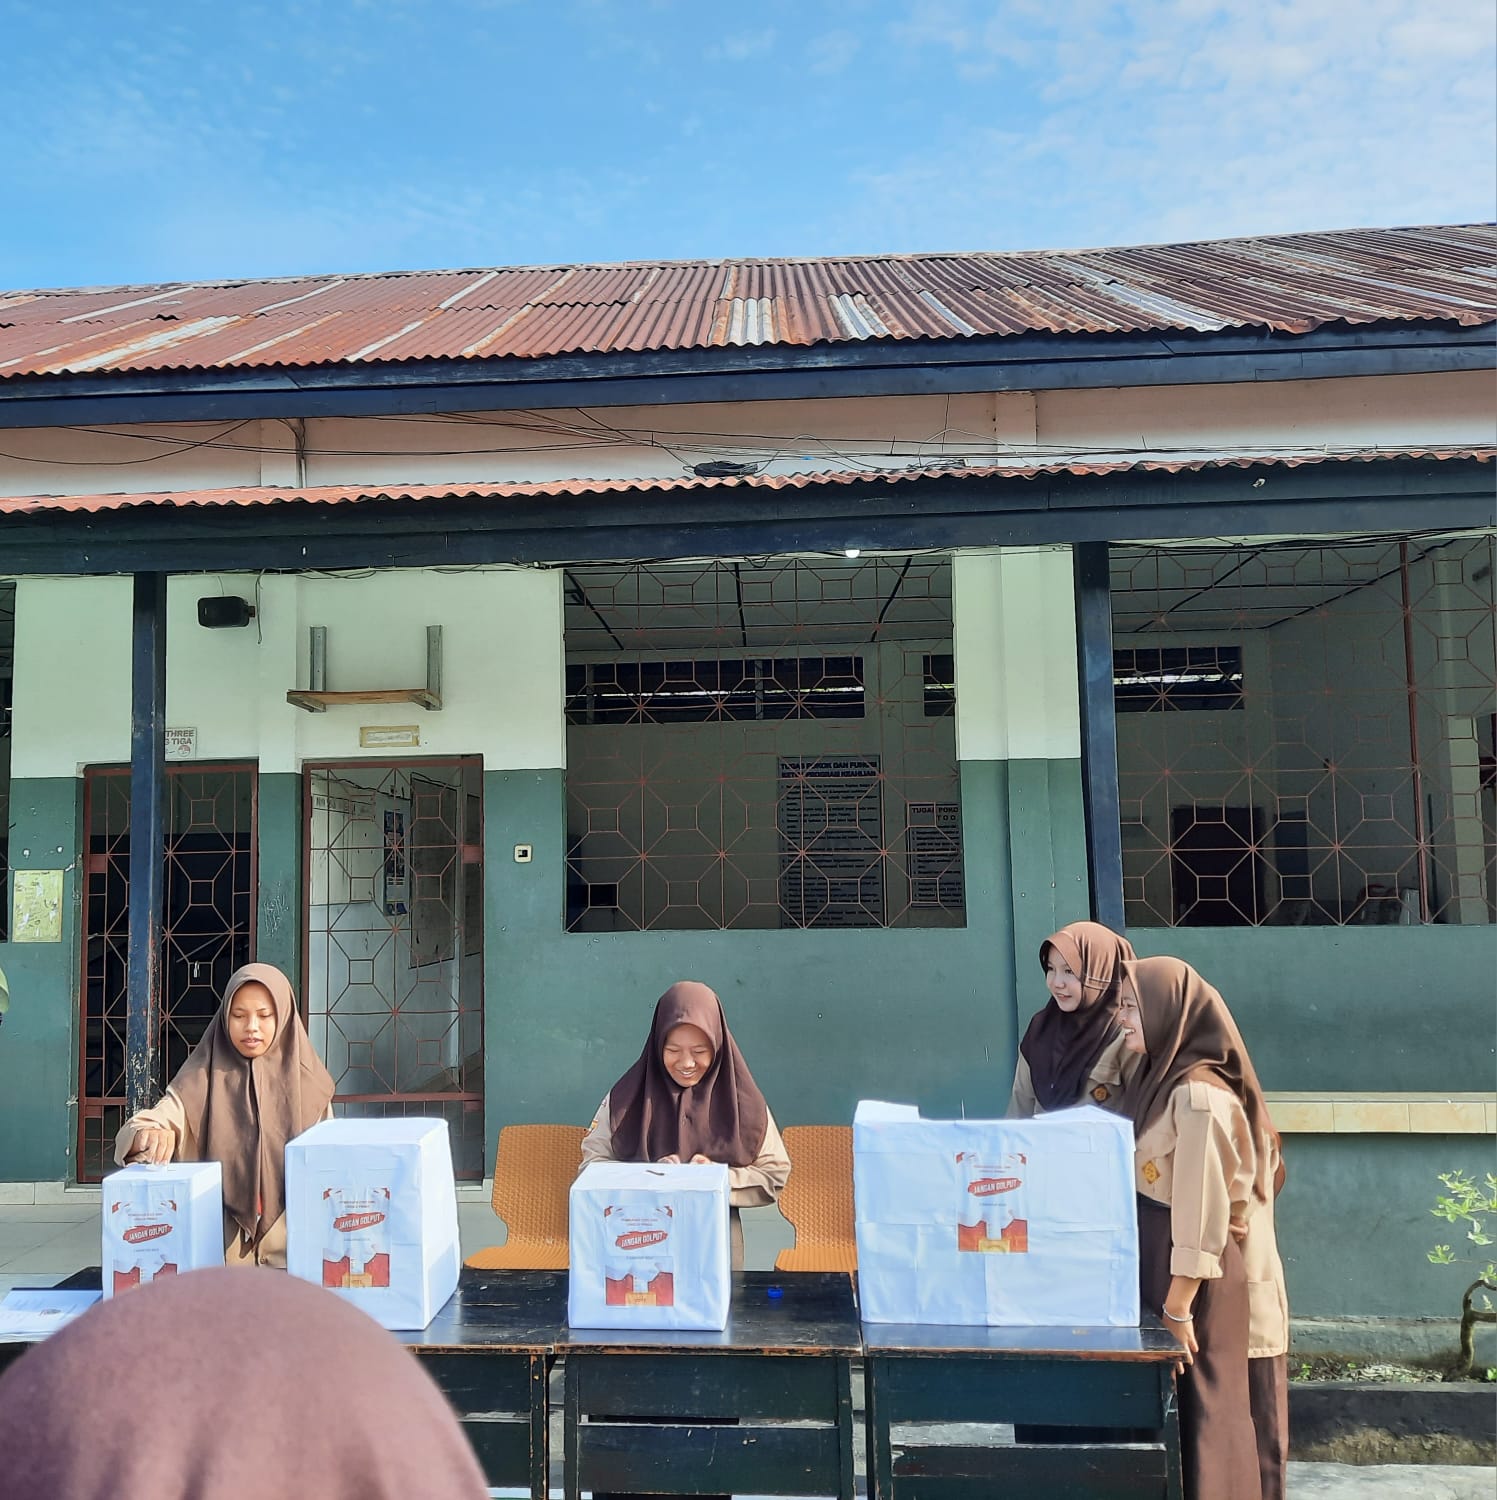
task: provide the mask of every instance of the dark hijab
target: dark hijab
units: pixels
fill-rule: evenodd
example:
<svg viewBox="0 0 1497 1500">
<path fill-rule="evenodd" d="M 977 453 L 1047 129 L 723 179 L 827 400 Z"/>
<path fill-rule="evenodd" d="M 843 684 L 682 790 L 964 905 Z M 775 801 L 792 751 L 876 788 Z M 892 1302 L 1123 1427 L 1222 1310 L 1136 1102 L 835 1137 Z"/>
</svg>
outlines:
<svg viewBox="0 0 1497 1500">
<path fill-rule="evenodd" d="M 1121 963 L 1136 957 L 1130 942 L 1100 923 L 1084 921 L 1071 923 L 1050 936 L 1038 950 L 1041 969 L 1046 970 L 1049 950 L 1054 949 L 1081 981 L 1082 999 L 1075 1012 L 1063 1012 L 1052 996 L 1042 1010 L 1032 1017 L 1019 1048 L 1029 1066 L 1034 1094 L 1040 1108 L 1049 1111 L 1076 1104 L 1100 1055 L 1119 1033 L 1112 1002 Z"/>
<path fill-rule="evenodd" d="M 1218 992 L 1188 964 L 1175 957 L 1151 957 L 1124 963 L 1123 974 L 1136 990 L 1147 1056 L 1130 1085 L 1125 1103 L 1139 1134 L 1165 1111 L 1176 1088 L 1195 1079 L 1227 1089 L 1237 1097 L 1246 1112 L 1255 1144 L 1270 1140 L 1276 1151 L 1280 1145 L 1253 1065 L 1230 1011 Z M 1267 1173 L 1259 1170 L 1257 1192 L 1266 1199 Z M 1275 1193 L 1282 1182 L 1282 1175 L 1273 1186 Z"/>
<path fill-rule="evenodd" d="M 219 1267 L 161 1279 L 102 1303 L 25 1354 L 0 1379 L 0 1438 L 5 1494 L 32 1500 L 281 1500 L 293 1496 L 332 1500 L 405 1500 L 413 1496 L 481 1500 L 487 1485 L 448 1402 L 404 1345 L 343 1299 L 280 1271 Z"/>
<path fill-rule="evenodd" d="M 639 1058 L 610 1090 L 609 1107 L 614 1157 L 621 1161 L 654 1161 L 675 1153 L 685 1162 L 697 1153 L 731 1166 L 747 1166 L 757 1158 L 767 1132 L 769 1108 L 728 1028 L 718 996 L 702 982 L 683 981 L 673 984 L 657 1002 L 649 1037 Z M 661 1058 L 669 1031 L 681 1024 L 693 1024 L 708 1036 L 715 1054 L 709 1067 L 694 1085 L 685 1089 L 670 1077 Z"/>
<path fill-rule="evenodd" d="M 286 1143 L 322 1118 L 334 1093 L 334 1081 L 316 1053 L 298 1013 L 287 977 L 271 965 L 251 964 L 238 969 L 228 980 L 218 1016 L 172 1081 L 171 1088 L 181 1099 L 201 1157 L 223 1164 L 223 1205 L 249 1239 L 256 1240 L 284 1213 L 284 1160 Z M 236 991 L 251 980 L 267 987 L 276 1009 L 276 1033 L 264 1056 L 245 1058 L 234 1045 L 226 1028 L 229 1008 Z"/>
</svg>

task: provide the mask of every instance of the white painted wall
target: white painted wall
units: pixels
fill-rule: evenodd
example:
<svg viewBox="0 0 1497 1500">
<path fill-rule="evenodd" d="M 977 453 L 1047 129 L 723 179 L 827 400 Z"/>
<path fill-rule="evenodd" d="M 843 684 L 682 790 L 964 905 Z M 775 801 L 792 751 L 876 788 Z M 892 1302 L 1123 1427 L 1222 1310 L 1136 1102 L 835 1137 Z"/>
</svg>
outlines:
<svg viewBox="0 0 1497 1500">
<path fill-rule="evenodd" d="M 957 748 L 961 760 L 1072 759 L 1080 756 L 1080 718 L 1071 549 L 1056 548 L 961 554 L 954 559 L 953 602 L 957 688 Z"/>
<path fill-rule="evenodd" d="M 1004 457 L 1136 450 L 1491 443 L 1497 434 L 1489 375 L 1464 373 L 1224 385 L 688 405 L 529 413 L 306 420 L 306 483 L 448 483 L 593 477 L 680 476 L 689 463 L 727 452 L 768 462 L 772 472 L 846 469 L 880 461 L 899 467 L 947 455 Z M 95 431 L 37 429 L 8 431 L 0 467 L 0 495 L 126 493 L 299 482 L 290 424 L 270 420 L 237 423 L 162 424 Z"/>
<path fill-rule="evenodd" d="M 196 623 L 196 598 L 221 591 L 254 600 L 257 581 L 249 575 L 172 578 L 168 593 L 168 722 L 198 728 L 198 759 L 251 758 L 267 773 L 296 771 L 304 760 L 431 754 L 482 756 L 487 769 L 550 768 L 564 764 L 561 574 L 553 571 L 496 569 L 479 571 L 391 570 L 364 576 L 263 576 L 257 629 L 205 630 Z M 113 579 L 28 579 L 18 582 L 12 774 L 18 778 L 77 774 L 84 765 L 124 762 L 129 757 L 130 687 L 130 582 Z M 420 687 L 425 681 L 425 626 L 444 627 L 443 710 L 431 713 L 412 705 L 350 705 L 314 715 L 286 704 L 287 690 L 308 685 L 307 626 L 328 626 L 330 688 Z M 420 725 L 421 746 L 410 752 L 359 749 L 361 725 Z"/>
</svg>

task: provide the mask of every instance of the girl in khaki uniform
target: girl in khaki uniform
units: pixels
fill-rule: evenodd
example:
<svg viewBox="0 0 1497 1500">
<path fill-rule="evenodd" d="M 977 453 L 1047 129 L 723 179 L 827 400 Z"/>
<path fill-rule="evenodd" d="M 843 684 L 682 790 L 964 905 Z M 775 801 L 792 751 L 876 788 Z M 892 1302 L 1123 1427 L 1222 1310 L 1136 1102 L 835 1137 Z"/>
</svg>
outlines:
<svg viewBox="0 0 1497 1500">
<path fill-rule="evenodd" d="M 1134 1119 L 1142 1297 L 1181 1343 L 1185 1365 L 1178 1385 L 1186 1500 L 1282 1500 L 1288 1311 L 1273 1222 L 1274 1183 L 1279 1164 L 1278 1139 L 1241 1037 L 1221 997 L 1188 965 L 1175 958 L 1151 958 L 1123 964 L 1118 1013 L 1130 1049 L 1146 1059 L 1129 1089 L 1128 1104 Z"/>
<path fill-rule="evenodd" d="M 1127 1050 L 1113 1010 L 1120 965 L 1136 956 L 1129 941 L 1098 922 L 1082 921 L 1069 924 L 1044 940 L 1038 954 L 1050 994 L 1049 1002 L 1032 1018 L 1020 1043 L 1008 1117 L 1025 1118 L 1078 1104 L 1093 1103 L 1116 1111 L 1122 1109 L 1122 1094 L 1139 1058 Z"/>
<path fill-rule="evenodd" d="M 317 1055 L 297 1013 L 292 989 L 285 975 L 270 965 L 250 964 L 236 971 L 228 981 L 219 1013 L 158 1102 L 128 1119 L 116 1136 L 116 1163 L 216 1160 L 222 1165 L 226 1263 L 285 1267 L 284 1160 L 286 1142 L 320 1120 L 332 1117 L 333 1079 Z"/>
</svg>

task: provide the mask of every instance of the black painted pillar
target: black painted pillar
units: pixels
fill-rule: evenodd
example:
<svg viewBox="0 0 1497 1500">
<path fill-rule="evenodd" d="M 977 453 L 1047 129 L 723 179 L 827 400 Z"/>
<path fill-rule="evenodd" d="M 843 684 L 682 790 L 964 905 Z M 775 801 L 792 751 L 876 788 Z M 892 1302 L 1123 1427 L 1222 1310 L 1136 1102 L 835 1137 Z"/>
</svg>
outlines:
<svg viewBox="0 0 1497 1500">
<path fill-rule="evenodd" d="M 1079 543 L 1072 548 L 1078 645 L 1083 796 L 1092 918 L 1120 933 L 1125 932 L 1115 710 L 1109 551 L 1107 542 Z"/>
<path fill-rule="evenodd" d="M 161 993 L 167 794 L 164 751 L 166 716 L 166 574 L 141 572 L 134 577 L 132 624 L 132 693 L 128 969 L 125 1070 L 127 1114 L 151 1106 L 159 1096 L 158 1043 Z"/>
</svg>

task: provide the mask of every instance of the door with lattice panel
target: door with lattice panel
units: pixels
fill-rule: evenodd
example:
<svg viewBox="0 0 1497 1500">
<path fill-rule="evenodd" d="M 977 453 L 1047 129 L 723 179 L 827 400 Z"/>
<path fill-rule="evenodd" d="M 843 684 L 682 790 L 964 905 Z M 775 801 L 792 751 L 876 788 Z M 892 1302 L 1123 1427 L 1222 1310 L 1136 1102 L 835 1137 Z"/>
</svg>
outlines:
<svg viewBox="0 0 1497 1500">
<path fill-rule="evenodd" d="M 169 764 L 161 997 L 157 1023 L 159 1084 L 170 1080 L 214 1018 L 227 977 L 254 957 L 257 884 L 257 773 L 253 764 Z M 84 772 L 86 842 L 80 975 L 78 1178 L 94 1183 L 113 1168 L 113 1140 L 125 1117 L 125 1055 L 131 787 L 128 767 L 93 767 Z"/>
<path fill-rule="evenodd" d="M 308 1027 L 337 1084 L 335 1104 L 340 1116 L 429 1116 L 449 1121 L 456 1173 L 472 1180 L 483 1176 L 483 1048 L 482 781 L 477 758 L 311 763 L 304 770 L 305 977 Z"/>
</svg>

